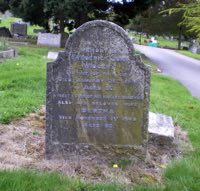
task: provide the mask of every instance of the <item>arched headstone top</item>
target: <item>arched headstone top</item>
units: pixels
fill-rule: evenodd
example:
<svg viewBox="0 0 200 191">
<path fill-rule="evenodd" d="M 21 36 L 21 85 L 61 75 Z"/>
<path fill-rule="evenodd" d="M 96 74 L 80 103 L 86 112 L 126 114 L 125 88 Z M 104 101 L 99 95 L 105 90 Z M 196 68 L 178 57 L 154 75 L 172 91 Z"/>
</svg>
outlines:
<svg viewBox="0 0 200 191">
<path fill-rule="evenodd" d="M 123 40 L 124 44 L 126 44 L 130 59 L 133 61 L 138 58 L 135 54 L 134 47 L 132 42 L 128 35 L 128 34 L 123 28 L 112 22 L 107 21 L 103 20 L 93 20 L 95 21 L 90 21 L 83 24 L 83 25 L 76 29 L 76 30 L 68 39 L 65 46 L 65 51 L 68 56 L 69 56 L 75 44 L 84 38 L 84 34 L 90 33 L 90 40 L 92 40 L 93 36 L 93 35 L 90 30 L 105 32 L 101 34 L 103 36 L 98 36 L 98 38 L 101 38 L 109 41 L 110 35 L 112 34 L 108 34 L 108 30 L 113 31 L 113 37 L 117 36 L 119 39 Z M 136 62 L 139 66 L 141 68 L 148 70 L 148 69 L 144 63 L 142 62 Z M 104 41 L 100 39 L 100 42 Z M 107 33 L 107 37 L 106 35 Z"/>
<path fill-rule="evenodd" d="M 71 46 L 74 40 L 77 40 L 75 39 L 84 32 L 91 29 L 92 28 L 97 28 L 99 27 L 104 28 L 108 28 L 114 31 L 120 36 L 124 39 L 130 48 L 133 54 L 134 52 L 134 47 L 132 42 L 130 38 L 129 38 L 127 33 L 123 28 L 112 22 L 101 20 L 93 20 L 95 21 L 90 21 L 83 24 L 83 25 L 76 29 L 76 31 L 71 35 L 66 44 L 65 48 L 66 52 Z"/>
</svg>

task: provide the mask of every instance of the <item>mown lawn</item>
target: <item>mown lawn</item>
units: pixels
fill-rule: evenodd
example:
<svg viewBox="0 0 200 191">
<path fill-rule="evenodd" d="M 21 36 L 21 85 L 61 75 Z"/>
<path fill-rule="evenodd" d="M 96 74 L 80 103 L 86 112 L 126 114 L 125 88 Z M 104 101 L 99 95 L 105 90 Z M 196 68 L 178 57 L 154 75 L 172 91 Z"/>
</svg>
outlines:
<svg viewBox="0 0 200 191">
<path fill-rule="evenodd" d="M 193 53 L 189 51 L 183 50 L 176 50 L 178 51 L 175 51 L 179 53 L 193 58 L 196 59 L 200 60 L 200 54 Z"/>
<path fill-rule="evenodd" d="M 4 26 L 10 29 L 11 28 L 11 24 L 12 22 L 22 20 L 22 19 L 14 17 L 9 17 L 5 18 L 2 18 L 2 22 L 0 23 L 0 27 L 3 27 Z M 37 34 L 33 32 L 33 29 L 41 29 L 41 27 L 36 25 L 31 25 L 33 26 L 28 26 L 28 32 L 27 30 L 28 35 L 35 35 Z"/>
<path fill-rule="evenodd" d="M 143 185 L 131 187 L 128 187 L 112 183 L 113 184 L 93 184 L 82 181 L 78 179 L 69 179 L 59 174 L 45 173 L 30 171 L 0 171 L 0 191 L 68 191 L 116 191 L 120 190 L 123 191 L 127 190 L 136 191 L 196 191 L 200 190 L 200 105 L 200 100 L 191 96 L 187 90 L 178 82 L 168 77 L 153 73 L 152 77 L 151 96 L 151 111 L 155 112 L 164 113 L 172 116 L 176 124 L 188 131 L 189 137 L 195 150 L 184 156 L 184 158 L 173 162 L 169 165 L 163 175 L 163 185 Z M 45 69 L 47 60 L 43 57 L 47 55 L 48 48 L 24 47 L 25 46 L 19 48 L 19 57 L 6 61 L 2 64 L 0 64 L 0 123 L 7 123 L 11 120 L 23 116 L 32 111 L 36 111 L 45 101 Z M 144 59 L 147 64 L 149 59 Z"/>
<path fill-rule="evenodd" d="M 29 47 L 27 46 L 18 47 L 18 52 L 19 56 L 13 59 L 3 60 L 0 64 L 0 123 L 9 123 L 13 119 L 18 118 L 24 116 L 29 112 L 35 111 L 39 108 L 41 104 L 44 104 L 45 96 L 45 76 L 47 59 L 46 59 L 48 48 L 38 48 L 33 46 Z"/>
</svg>

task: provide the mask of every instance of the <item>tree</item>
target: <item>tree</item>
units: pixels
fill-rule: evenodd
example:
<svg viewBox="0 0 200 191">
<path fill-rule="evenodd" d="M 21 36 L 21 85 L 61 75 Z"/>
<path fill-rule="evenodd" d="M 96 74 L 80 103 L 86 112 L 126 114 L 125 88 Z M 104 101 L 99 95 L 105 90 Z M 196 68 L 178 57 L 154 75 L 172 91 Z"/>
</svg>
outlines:
<svg viewBox="0 0 200 191">
<path fill-rule="evenodd" d="M 113 8 L 114 14 L 115 14 L 113 20 L 113 21 L 123 26 L 129 24 L 129 20 L 133 18 L 137 15 L 146 10 L 151 6 L 155 5 L 156 2 L 160 2 L 162 0 L 142 0 L 144 1 L 138 0 L 123 0 L 119 2 L 113 1 L 110 3 Z"/>
<path fill-rule="evenodd" d="M 183 3 L 178 5 L 177 7 L 166 10 L 171 14 L 179 12 L 183 12 L 183 20 L 184 21 L 180 22 L 180 26 L 186 26 L 189 32 L 194 32 L 200 41 L 200 1 L 198 0 L 189 0 L 188 3 Z"/>
<path fill-rule="evenodd" d="M 174 12 L 173 14 L 166 14 L 166 10 L 170 9 L 171 8 L 177 6 L 178 3 L 184 2 L 187 0 L 178 0 L 180 1 L 174 0 L 164 0 L 160 2 L 157 2 L 155 6 L 153 8 L 152 6 L 147 10 L 141 13 L 137 19 L 132 21 L 132 25 L 128 27 L 136 28 L 135 29 L 135 30 L 149 34 L 158 35 L 173 35 L 178 36 L 179 41 L 178 42 L 178 47 L 180 50 L 181 46 L 181 38 L 184 33 L 186 36 L 186 32 L 185 27 L 179 25 L 179 24 L 183 19 L 183 13 L 182 11 L 178 12 Z"/>
<path fill-rule="evenodd" d="M 34 24 L 37 24 L 46 28 L 48 28 L 47 24 L 49 19 L 53 19 L 54 23 L 58 24 L 61 33 L 64 32 L 64 28 L 73 22 L 75 24 L 72 26 L 76 28 L 85 22 L 95 19 L 105 19 L 113 21 L 123 26 L 129 22 L 129 18 L 133 17 L 141 11 L 147 9 L 151 5 L 160 0 L 143 0 L 141 3 L 141 0 L 123 0 L 119 2 L 114 0 L 54 0 L 11 0 L 10 6 L 12 11 L 16 16 L 20 16 L 23 20 L 28 21 Z M 114 17 L 110 17 L 111 14 Z"/>
<path fill-rule="evenodd" d="M 0 0 L 0 11 L 4 13 L 5 11 L 9 9 L 9 0 Z"/>
<path fill-rule="evenodd" d="M 48 22 L 51 16 L 48 11 L 45 11 L 45 9 L 44 4 L 45 0 L 36 0 L 38 1 L 32 0 L 10 0 L 10 6 L 11 10 L 14 15 L 23 19 L 24 21 L 29 22 L 32 24 L 36 24 L 37 25 L 42 26 L 46 29 L 49 30 L 49 26 Z"/>
</svg>

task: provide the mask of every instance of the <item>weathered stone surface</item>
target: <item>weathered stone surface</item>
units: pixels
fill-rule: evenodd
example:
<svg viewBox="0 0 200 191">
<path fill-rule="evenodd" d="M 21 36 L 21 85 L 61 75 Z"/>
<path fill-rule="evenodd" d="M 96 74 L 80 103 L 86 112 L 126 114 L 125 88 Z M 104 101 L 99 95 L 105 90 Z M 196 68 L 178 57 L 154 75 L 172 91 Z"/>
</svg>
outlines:
<svg viewBox="0 0 200 191">
<path fill-rule="evenodd" d="M 175 128 L 173 124 L 173 121 L 171 117 L 166 115 L 160 114 L 149 112 L 149 123 L 148 132 L 155 135 L 161 136 L 168 137 L 173 139 L 174 138 L 174 134 Z"/>
<path fill-rule="evenodd" d="M 15 22 L 11 24 L 11 31 L 12 35 L 16 35 L 14 34 L 21 36 L 27 36 L 27 24 L 25 23 L 15 23 Z"/>
<path fill-rule="evenodd" d="M 48 63 L 47 70 L 46 131 L 46 158 L 60 157 L 65 158 L 75 155 L 91 155 L 100 153 L 109 157 L 144 157 L 146 153 L 149 99 L 150 73 L 149 68 L 143 64 L 139 56 L 135 56 L 133 45 L 125 31 L 120 27 L 112 23 L 105 21 L 91 21 L 81 26 L 68 40 L 64 52 L 60 52 L 56 62 Z"/>
<path fill-rule="evenodd" d="M 165 146 L 173 145 L 175 137 L 175 126 L 174 128 L 172 117 L 165 115 L 162 114 L 149 112 L 149 123 L 148 132 L 149 134 L 148 139 L 148 143 L 152 143 Z"/>
</svg>

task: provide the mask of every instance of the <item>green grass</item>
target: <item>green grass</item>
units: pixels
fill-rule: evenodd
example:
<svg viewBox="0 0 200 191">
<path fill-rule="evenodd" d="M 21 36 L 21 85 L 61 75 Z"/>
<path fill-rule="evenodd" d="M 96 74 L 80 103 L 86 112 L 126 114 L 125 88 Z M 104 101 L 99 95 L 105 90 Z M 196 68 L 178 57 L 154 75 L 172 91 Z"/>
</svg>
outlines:
<svg viewBox="0 0 200 191">
<path fill-rule="evenodd" d="M 184 158 L 173 162 L 168 166 L 163 176 L 163 185 L 140 185 L 142 186 L 132 188 L 114 184 L 91 184 L 75 179 L 68 179 L 62 175 L 36 172 L 30 171 L 0 171 L 0 191 L 33 191 L 37 190 L 42 191 L 60 191 L 64 190 L 81 191 L 110 191 L 122 190 L 141 191 L 198 191 L 200 187 L 200 113 L 200 100 L 191 96 L 187 90 L 177 81 L 165 76 L 163 76 L 153 73 L 151 84 L 151 111 L 162 113 L 172 116 L 176 125 L 179 125 L 183 128 L 188 131 L 189 137 L 194 148 L 194 151 L 184 156 Z M 0 122 L 2 123 L 8 122 L 13 119 L 23 116 L 32 111 L 35 111 L 42 104 L 44 104 L 45 96 L 45 68 L 47 60 L 42 57 L 47 54 L 48 48 L 20 47 L 19 50 L 20 57 L 14 59 L 8 60 L 3 64 L 0 64 L 0 69 L 1 73 L 0 78 Z M 149 63 L 148 59 L 146 58 L 145 62 Z"/>
<path fill-rule="evenodd" d="M 183 50 L 176 50 L 178 51 L 175 51 L 179 53 L 193 58 L 196 59 L 200 60 L 200 54 L 193 53 L 189 51 Z"/>
<path fill-rule="evenodd" d="M 102 190 L 109 191 L 117 191 L 122 190 L 126 191 L 121 186 L 114 184 L 91 184 L 84 182 L 79 179 L 67 179 L 69 178 L 63 176 L 56 173 L 40 173 L 33 171 L 25 171 L 21 170 L 19 171 L 1 171 L 0 174 L 0 190 L 3 191 L 104 191 Z"/>
<path fill-rule="evenodd" d="M 39 48 L 32 46 L 33 47 L 24 46 L 18 48 L 19 50 L 19 56 L 13 59 L 4 60 L 4 62 L 0 64 L 0 123 L 8 123 L 13 119 L 21 117 L 26 115 L 27 113 L 35 111 L 39 108 L 41 104 L 44 104 L 45 96 L 45 76 L 47 59 L 43 56 L 47 56 L 48 48 Z"/>
<path fill-rule="evenodd" d="M 20 18 L 12 17 L 8 17 L 6 18 L 2 18 L 2 22 L 0 23 L 0 27 L 3 27 L 4 26 L 10 29 L 11 27 L 11 23 L 18 20 L 22 20 Z M 33 29 L 40 29 L 42 28 L 36 25 L 31 25 L 33 26 L 28 26 L 28 32 L 27 30 L 28 35 L 36 35 L 36 33 L 33 33 Z"/>
</svg>

